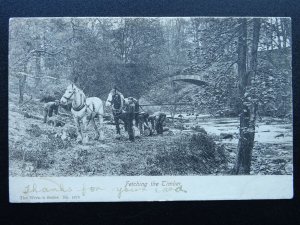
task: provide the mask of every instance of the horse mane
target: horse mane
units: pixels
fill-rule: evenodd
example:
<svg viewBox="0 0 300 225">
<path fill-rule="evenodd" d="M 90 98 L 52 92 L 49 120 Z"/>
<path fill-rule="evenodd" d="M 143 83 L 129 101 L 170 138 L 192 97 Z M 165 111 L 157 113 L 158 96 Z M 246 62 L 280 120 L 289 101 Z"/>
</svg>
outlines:
<svg viewBox="0 0 300 225">
<path fill-rule="evenodd" d="M 80 90 L 73 82 L 71 85 L 72 89 L 75 89 Z"/>
<path fill-rule="evenodd" d="M 121 93 L 117 90 L 113 89 L 111 89 L 109 93 L 109 94 L 113 94 L 116 93 L 120 94 Z"/>
<path fill-rule="evenodd" d="M 77 92 L 81 92 L 84 96 L 85 95 L 82 89 L 79 88 L 79 87 L 72 83 L 71 85 L 73 86 L 71 86 L 73 90 L 74 88 Z"/>
</svg>

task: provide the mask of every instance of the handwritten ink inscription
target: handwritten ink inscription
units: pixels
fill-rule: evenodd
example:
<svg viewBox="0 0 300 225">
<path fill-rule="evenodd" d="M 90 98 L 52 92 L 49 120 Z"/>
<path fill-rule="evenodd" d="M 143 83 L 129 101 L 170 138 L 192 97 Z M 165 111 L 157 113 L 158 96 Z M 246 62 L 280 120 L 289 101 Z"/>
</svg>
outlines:
<svg viewBox="0 0 300 225">
<path fill-rule="evenodd" d="M 21 201 L 48 201 L 46 200 L 53 201 L 79 201 L 83 197 L 90 193 L 100 192 L 104 190 L 104 188 L 100 186 L 94 186 L 82 184 L 81 186 L 76 185 L 75 187 L 54 181 L 54 180 L 50 179 L 40 178 L 47 181 L 42 184 L 34 183 L 26 185 L 23 189 L 20 198 Z"/>
<path fill-rule="evenodd" d="M 149 192 L 153 193 L 153 191 L 156 193 L 160 193 L 164 192 L 165 193 L 170 192 L 177 193 L 181 192 L 183 193 L 187 193 L 187 192 L 183 187 L 182 183 L 181 182 L 173 181 L 166 181 L 164 180 L 159 182 L 155 181 L 147 182 L 140 182 L 138 181 L 134 182 L 130 181 L 126 181 L 125 185 L 116 189 L 118 198 L 121 199 L 124 195 L 125 193 L 144 192 L 148 191 Z"/>
<path fill-rule="evenodd" d="M 24 202 L 63 201 L 84 201 L 88 199 L 88 197 L 97 196 L 101 197 L 108 194 L 112 194 L 112 199 L 116 198 L 121 200 L 122 198 L 129 197 L 143 193 L 147 192 L 148 194 L 169 193 L 173 194 L 182 193 L 187 193 L 187 190 L 183 186 L 181 182 L 174 180 L 163 180 L 155 181 L 157 180 L 147 181 L 137 181 L 127 180 L 119 186 L 112 187 L 107 184 L 105 189 L 105 185 L 91 185 L 83 183 L 83 184 L 66 185 L 66 184 L 57 182 L 51 179 L 43 179 L 47 181 L 42 183 L 36 182 L 25 185 L 20 196 L 20 200 Z"/>
</svg>

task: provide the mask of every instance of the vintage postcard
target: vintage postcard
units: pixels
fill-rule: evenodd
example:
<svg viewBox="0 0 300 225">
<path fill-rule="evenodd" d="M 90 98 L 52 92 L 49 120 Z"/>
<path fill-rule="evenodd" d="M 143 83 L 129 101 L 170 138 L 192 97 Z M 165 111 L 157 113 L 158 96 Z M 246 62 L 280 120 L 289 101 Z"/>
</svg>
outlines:
<svg viewBox="0 0 300 225">
<path fill-rule="evenodd" d="M 9 177 L 10 203 L 54 202 L 153 201 L 196 200 L 283 199 L 293 198 L 293 147 L 291 18 L 215 17 L 99 17 L 81 18 L 62 17 L 58 18 L 11 18 L 9 24 Z"/>
</svg>

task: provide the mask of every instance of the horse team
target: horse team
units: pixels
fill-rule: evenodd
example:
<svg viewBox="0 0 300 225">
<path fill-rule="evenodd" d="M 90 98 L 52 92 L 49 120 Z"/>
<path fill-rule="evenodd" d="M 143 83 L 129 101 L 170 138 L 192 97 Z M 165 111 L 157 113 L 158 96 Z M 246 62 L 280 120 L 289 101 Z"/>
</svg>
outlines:
<svg viewBox="0 0 300 225">
<path fill-rule="evenodd" d="M 86 133 L 87 126 L 92 123 L 96 133 L 95 140 L 104 140 L 104 135 L 103 126 L 104 106 L 102 100 L 97 97 L 91 97 L 87 98 L 81 89 L 79 89 L 76 85 L 72 84 L 67 87 L 67 88 L 64 94 L 61 98 L 59 102 L 48 103 L 45 105 L 44 116 L 44 122 L 46 122 L 48 113 L 52 115 L 52 107 L 56 113 L 58 104 L 64 106 L 70 103 L 72 104 L 71 111 L 77 127 L 77 140 L 79 143 L 88 142 L 88 136 Z M 125 130 L 128 133 L 130 142 L 135 140 L 135 130 L 139 130 L 141 134 L 144 134 L 146 128 L 151 136 L 155 131 L 159 134 L 163 134 L 163 124 L 166 118 L 166 114 L 159 112 L 150 115 L 145 112 L 140 112 L 140 107 L 138 101 L 132 97 L 125 98 L 121 92 L 115 87 L 109 93 L 106 103 L 105 103 L 107 107 L 111 107 L 117 135 L 120 135 L 120 121 L 123 121 Z M 96 122 L 98 118 L 100 128 L 99 131 Z"/>
</svg>

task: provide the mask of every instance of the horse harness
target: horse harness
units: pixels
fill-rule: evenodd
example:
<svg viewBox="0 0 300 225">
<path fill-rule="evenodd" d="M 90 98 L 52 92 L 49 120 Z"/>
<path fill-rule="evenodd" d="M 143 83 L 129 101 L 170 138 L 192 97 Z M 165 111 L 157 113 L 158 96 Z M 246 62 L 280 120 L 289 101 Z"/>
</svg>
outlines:
<svg viewBox="0 0 300 225">
<path fill-rule="evenodd" d="M 113 96 L 112 100 L 110 101 L 112 104 L 112 108 L 113 114 L 117 115 L 122 113 L 124 101 L 125 100 L 121 98 L 120 94 L 116 93 Z M 116 101 L 119 101 L 119 108 L 115 108 Z"/>
<path fill-rule="evenodd" d="M 112 104 L 112 110 L 115 117 L 120 117 L 122 113 L 123 114 L 130 114 L 139 113 L 135 111 L 136 100 L 133 100 L 133 103 L 127 103 L 124 101 L 126 100 L 121 98 L 120 94 L 116 93 L 115 93 L 112 100 L 110 101 Z M 115 108 L 116 101 L 119 101 L 118 106 L 119 104 L 119 108 Z"/>
<path fill-rule="evenodd" d="M 82 93 L 80 93 L 81 103 L 83 103 L 78 106 L 79 107 L 74 107 L 72 103 L 72 109 L 77 112 L 81 111 L 85 106 L 87 107 L 86 110 L 87 112 L 87 109 L 90 109 L 92 113 L 93 112 L 95 111 L 95 107 L 93 101 L 92 103 L 92 107 L 91 109 L 89 104 L 88 106 L 86 103 L 86 98 L 84 94 Z M 76 92 L 74 89 L 73 91 L 69 97 L 66 97 L 64 96 L 65 99 L 70 100 L 70 99 L 74 94 Z"/>
<path fill-rule="evenodd" d="M 80 94 L 81 104 L 79 106 L 75 107 L 74 107 L 72 103 L 72 108 L 73 110 L 78 112 L 79 111 L 83 109 L 86 105 L 86 100 L 85 96 L 81 93 Z"/>
</svg>

